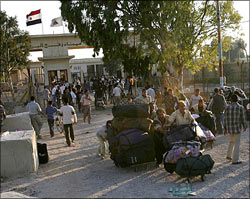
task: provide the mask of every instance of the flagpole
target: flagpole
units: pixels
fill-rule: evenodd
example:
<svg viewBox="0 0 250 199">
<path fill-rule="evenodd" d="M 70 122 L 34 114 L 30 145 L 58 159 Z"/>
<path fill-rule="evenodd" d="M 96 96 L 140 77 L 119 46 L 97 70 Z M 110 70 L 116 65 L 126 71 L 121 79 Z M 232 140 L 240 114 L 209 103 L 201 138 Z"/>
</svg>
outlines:
<svg viewBox="0 0 250 199">
<path fill-rule="evenodd" d="M 41 22 L 42 26 L 42 34 L 44 34 L 43 22 L 42 17 L 42 13 L 40 8 L 41 21 L 42 23 Z"/>
</svg>

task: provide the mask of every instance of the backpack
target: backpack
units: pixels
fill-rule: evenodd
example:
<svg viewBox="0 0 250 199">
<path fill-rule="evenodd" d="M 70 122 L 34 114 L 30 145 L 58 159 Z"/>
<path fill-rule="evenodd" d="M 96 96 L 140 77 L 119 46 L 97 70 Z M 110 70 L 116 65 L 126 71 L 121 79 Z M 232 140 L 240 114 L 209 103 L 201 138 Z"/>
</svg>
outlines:
<svg viewBox="0 0 250 199">
<path fill-rule="evenodd" d="M 176 164 L 176 167 L 175 172 L 179 175 L 183 177 L 190 177 L 200 175 L 204 176 L 203 175 L 211 173 L 212 167 L 213 169 L 214 162 L 209 154 L 205 154 L 207 155 L 201 155 L 197 157 L 190 157 L 179 159 Z"/>
<path fill-rule="evenodd" d="M 47 144 L 43 143 L 45 144 L 37 143 L 37 147 L 38 153 L 39 164 L 43 164 L 48 163 L 49 159 L 47 148 Z"/>
<path fill-rule="evenodd" d="M 203 126 L 207 128 L 214 134 L 215 134 L 216 129 L 216 125 L 215 118 L 212 112 L 207 110 L 204 110 L 200 115 L 200 117 L 196 119 L 197 122 L 202 124 Z"/>
</svg>

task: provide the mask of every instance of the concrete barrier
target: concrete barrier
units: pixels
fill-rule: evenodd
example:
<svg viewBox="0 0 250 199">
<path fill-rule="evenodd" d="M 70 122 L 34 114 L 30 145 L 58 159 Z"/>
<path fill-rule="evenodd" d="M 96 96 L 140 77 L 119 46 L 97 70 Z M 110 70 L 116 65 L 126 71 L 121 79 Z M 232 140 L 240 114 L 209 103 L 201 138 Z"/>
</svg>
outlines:
<svg viewBox="0 0 250 199">
<path fill-rule="evenodd" d="M 31 120 L 29 114 L 29 112 L 22 112 L 24 113 L 19 113 L 15 114 L 7 115 L 6 119 L 3 121 L 3 125 L 2 128 L 3 132 L 8 131 L 16 131 L 29 130 L 33 130 L 33 128 L 31 124 Z"/>
<path fill-rule="evenodd" d="M 11 191 L 7 192 L 0 193 L 0 198 L 34 198 L 36 197 L 31 197 L 17 192 Z"/>
<path fill-rule="evenodd" d="M 1 171 L 0 176 L 5 178 L 6 177 L 10 177 L 22 175 L 25 175 L 29 173 L 37 172 L 39 164 L 38 158 L 37 147 L 36 135 L 33 129 L 32 130 L 24 131 L 10 132 L 4 136 L 4 134 L 0 136 L 0 150 L 1 148 L 0 155 L 1 153 L 0 161 L 1 159 L 0 166 L 1 164 L 0 171 Z"/>
</svg>

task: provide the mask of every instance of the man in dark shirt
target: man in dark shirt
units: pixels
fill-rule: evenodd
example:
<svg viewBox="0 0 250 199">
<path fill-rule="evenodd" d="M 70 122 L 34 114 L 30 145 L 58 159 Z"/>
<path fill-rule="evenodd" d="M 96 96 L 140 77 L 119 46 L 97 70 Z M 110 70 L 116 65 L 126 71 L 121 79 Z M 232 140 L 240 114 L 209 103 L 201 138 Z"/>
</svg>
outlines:
<svg viewBox="0 0 250 199">
<path fill-rule="evenodd" d="M 45 111 L 45 112 L 48 118 L 48 123 L 50 131 L 51 138 L 52 137 L 54 137 L 54 113 L 58 112 L 57 108 L 53 106 L 52 105 L 52 101 L 50 101 L 49 100 L 48 105 Z"/>
<path fill-rule="evenodd" d="M 222 118 L 223 114 L 224 111 L 227 105 L 226 101 L 223 95 L 219 93 L 219 89 L 217 88 L 215 88 L 214 91 L 215 94 L 212 99 L 214 101 L 210 102 L 212 103 L 211 107 L 212 111 L 216 118 L 216 126 L 218 134 L 223 134 Z"/>
</svg>

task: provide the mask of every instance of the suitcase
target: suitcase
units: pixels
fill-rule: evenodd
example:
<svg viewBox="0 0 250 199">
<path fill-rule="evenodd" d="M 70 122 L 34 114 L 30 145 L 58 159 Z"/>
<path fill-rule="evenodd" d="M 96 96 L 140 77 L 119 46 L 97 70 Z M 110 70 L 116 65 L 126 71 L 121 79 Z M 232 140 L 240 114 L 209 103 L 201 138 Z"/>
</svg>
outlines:
<svg viewBox="0 0 250 199">
<path fill-rule="evenodd" d="M 49 159 L 49 157 L 47 149 L 47 144 L 37 143 L 37 147 L 38 153 L 39 164 L 43 164 L 48 163 Z"/>
<path fill-rule="evenodd" d="M 171 150 L 166 153 L 165 154 L 163 159 L 164 167 L 167 172 L 172 173 L 175 171 L 176 166 L 176 162 L 181 158 L 192 157 L 196 157 L 200 155 L 200 143 L 195 141 L 181 141 L 183 142 L 178 142 L 173 146 Z"/>
<path fill-rule="evenodd" d="M 113 159 L 116 166 L 121 167 L 126 167 L 143 163 L 154 161 L 155 157 L 154 144 L 152 136 L 151 136 L 146 132 L 142 131 L 138 129 L 131 129 L 123 131 L 116 136 L 116 143 L 114 143 L 113 152 L 111 155 L 111 159 Z"/>
<path fill-rule="evenodd" d="M 147 104 L 124 104 L 126 105 L 122 105 L 114 106 L 112 109 L 112 113 L 114 117 L 120 117 L 137 118 L 148 118 L 150 115 L 150 106 Z"/>
<path fill-rule="evenodd" d="M 182 177 L 187 177 L 189 182 L 191 177 L 199 176 L 199 175 L 201 176 L 201 180 L 204 181 L 204 178 L 205 174 L 210 174 L 214 164 L 214 162 L 209 154 L 203 155 L 201 154 L 200 156 L 196 157 L 190 157 L 179 159 L 176 164 L 176 167 L 175 172 Z"/>
</svg>

